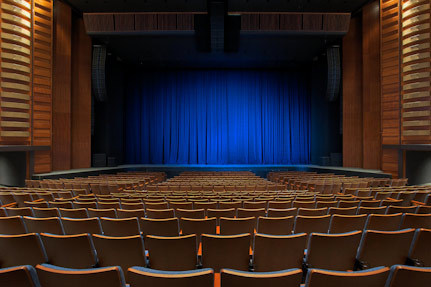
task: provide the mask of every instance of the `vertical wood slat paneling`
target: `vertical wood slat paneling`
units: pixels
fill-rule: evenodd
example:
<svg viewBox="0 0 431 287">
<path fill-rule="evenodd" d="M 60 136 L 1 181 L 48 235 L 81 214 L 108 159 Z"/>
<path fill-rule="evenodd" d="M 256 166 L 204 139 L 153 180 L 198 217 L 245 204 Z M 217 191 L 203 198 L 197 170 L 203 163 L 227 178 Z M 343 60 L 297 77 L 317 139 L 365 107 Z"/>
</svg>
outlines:
<svg viewBox="0 0 431 287">
<path fill-rule="evenodd" d="M 349 31 L 343 39 L 343 59 L 342 63 L 343 79 L 343 166 L 348 167 L 362 167 L 363 162 L 362 123 L 362 65 L 361 18 L 355 17 L 351 19 Z"/>
<path fill-rule="evenodd" d="M 0 0 L 0 144 L 31 145 L 31 120 L 32 82 L 31 72 L 32 62 L 32 5 L 30 0 L 17 1 L 7 0 Z"/>
<path fill-rule="evenodd" d="M 71 8 L 66 4 L 57 0 L 54 6 L 55 11 L 54 18 L 55 27 L 54 50 L 54 62 L 53 71 L 55 76 L 53 79 L 53 94 L 52 105 L 53 109 L 52 118 L 52 136 L 53 140 L 52 149 L 52 154 L 53 170 L 67 170 L 71 168 L 71 77 L 71 50 L 72 16 Z"/>
<path fill-rule="evenodd" d="M 53 0 L 33 0 L 34 11 L 33 28 L 33 59 L 34 57 L 33 69 L 33 145 L 46 145 L 51 146 L 52 142 L 52 67 L 53 63 L 52 48 L 53 22 Z M 34 169 L 35 173 L 51 172 L 52 168 L 52 162 L 51 151 L 39 151 L 35 153 L 34 164 Z M 40 19 L 46 20 L 43 23 Z"/>
<path fill-rule="evenodd" d="M 71 168 L 87 168 L 91 166 L 91 64 L 92 40 L 86 33 L 84 23 L 82 19 L 73 19 L 72 51 L 72 87 L 71 114 L 72 118 L 71 129 Z"/>
<path fill-rule="evenodd" d="M 381 169 L 381 117 L 380 102 L 381 98 L 380 83 L 380 28 L 379 1 L 373 1 L 363 7 L 362 13 L 363 57 L 363 118 L 363 168 L 370 169 Z"/>
<path fill-rule="evenodd" d="M 402 19 L 401 24 L 401 52 L 402 96 L 402 144 L 431 144 L 431 30 L 431 2 L 428 0 L 403 0 L 401 10 Z"/>
<path fill-rule="evenodd" d="M 400 19 L 399 11 L 400 7 L 399 0 L 380 0 L 380 24 L 381 30 L 380 34 L 381 66 L 381 108 L 382 144 L 400 144 L 400 80 L 400 74 L 399 49 L 400 29 L 399 31 Z M 395 177 L 398 177 L 398 154 L 396 150 L 382 149 L 382 171 L 390 173 Z"/>
</svg>

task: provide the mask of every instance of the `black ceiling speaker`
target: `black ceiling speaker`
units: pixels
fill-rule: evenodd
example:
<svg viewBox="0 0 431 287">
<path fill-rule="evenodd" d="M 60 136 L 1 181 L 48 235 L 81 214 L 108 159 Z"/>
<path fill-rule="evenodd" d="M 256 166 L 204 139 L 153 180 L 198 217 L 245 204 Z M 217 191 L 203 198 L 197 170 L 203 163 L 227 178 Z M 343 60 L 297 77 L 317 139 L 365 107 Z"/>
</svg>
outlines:
<svg viewBox="0 0 431 287">
<path fill-rule="evenodd" d="M 326 97 L 328 101 L 333 101 L 337 100 L 339 95 L 340 89 L 341 72 L 340 59 L 340 46 L 332 46 L 327 48 L 327 54 L 326 52 L 327 57 L 328 77 L 327 82 Z"/>
<path fill-rule="evenodd" d="M 92 72 L 92 82 L 93 92 L 96 99 L 101 102 L 105 101 L 107 96 L 106 87 L 106 76 L 105 72 L 106 66 L 106 57 L 107 55 L 106 46 L 100 45 L 94 45 L 93 48 Z"/>
</svg>

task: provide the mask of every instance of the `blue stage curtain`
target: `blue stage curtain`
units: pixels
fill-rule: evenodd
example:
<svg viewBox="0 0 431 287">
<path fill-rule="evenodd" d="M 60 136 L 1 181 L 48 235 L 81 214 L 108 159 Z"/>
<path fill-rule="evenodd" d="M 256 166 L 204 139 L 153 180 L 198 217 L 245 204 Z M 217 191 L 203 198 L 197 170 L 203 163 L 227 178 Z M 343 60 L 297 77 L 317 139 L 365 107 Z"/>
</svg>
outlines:
<svg viewBox="0 0 431 287">
<path fill-rule="evenodd" d="M 126 138 L 125 142 L 127 163 L 132 164 L 308 164 L 310 159 L 310 99 L 307 88 L 306 75 L 301 72 L 295 72 L 248 70 L 174 70 L 168 71 L 134 73 L 128 78 L 126 98 Z"/>
</svg>

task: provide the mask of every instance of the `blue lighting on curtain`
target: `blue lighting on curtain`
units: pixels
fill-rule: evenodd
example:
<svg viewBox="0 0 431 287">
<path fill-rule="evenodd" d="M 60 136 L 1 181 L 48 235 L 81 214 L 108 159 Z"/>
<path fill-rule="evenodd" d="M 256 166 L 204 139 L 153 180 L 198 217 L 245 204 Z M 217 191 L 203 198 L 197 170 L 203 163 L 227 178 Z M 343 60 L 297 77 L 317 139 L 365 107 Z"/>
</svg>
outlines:
<svg viewBox="0 0 431 287">
<path fill-rule="evenodd" d="M 274 71 L 216 70 L 188 70 L 182 71 L 147 72 L 134 74 L 129 79 L 126 100 L 126 161 L 130 164 L 308 164 L 310 157 L 310 100 L 307 90 L 305 76 L 300 72 L 294 73 Z"/>
</svg>

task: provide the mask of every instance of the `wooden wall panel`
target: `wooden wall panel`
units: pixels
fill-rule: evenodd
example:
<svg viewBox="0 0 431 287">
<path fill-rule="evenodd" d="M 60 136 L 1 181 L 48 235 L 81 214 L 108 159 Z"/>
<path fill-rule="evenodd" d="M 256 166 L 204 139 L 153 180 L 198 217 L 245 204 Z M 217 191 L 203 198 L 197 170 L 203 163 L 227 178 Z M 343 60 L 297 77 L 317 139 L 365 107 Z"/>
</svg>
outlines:
<svg viewBox="0 0 431 287">
<path fill-rule="evenodd" d="M 402 0 L 402 7 L 401 41 L 402 89 L 402 144 L 431 144 L 431 2 L 428 0 Z"/>
<path fill-rule="evenodd" d="M 135 29 L 135 19 L 134 14 L 128 13 L 123 13 L 121 14 L 114 14 L 115 24 L 115 31 L 134 31 Z"/>
<path fill-rule="evenodd" d="M 401 143 L 400 132 L 400 68 L 399 50 L 400 32 L 399 26 L 400 24 L 400 9 L 399 0 L 380 0 L 380 22 L 381 31 L 380 35 L 381 55 L 381 109 L 382 141 L 382 145 L 397 145 Z M 382 148 L 382 171 L 393 174 L 393 177 L 398 177 L 398 153 L 396 150 L 386 149 Z"/>
<path fill-rule="evenodd" d="M 298 30 L 302 30 L 302 14 L 286 14 L 284 15 L 280 15 L 280 29 L 283 30 L 291 30 L 293 31 Z"/>
<path fill-rule="evenodd" d="M 32 46 L 32 29 L 33 25 L 32 20 L 32 0 L 15 1 L 11 0 L 0 0 L 1 5 L 0 10 L 0 88 L 0 144 L 31 145 L 31 113 L 32 91 L 32 59 L 33 55 Z"/>
<path fill-rule="evenodd" d="M 363 168 L 370 169 L 381 169 L 381 117 L 380 102 L 381 98 L 380 83 L 380 27 L 379 1 L 376 0 L 364 6 L 362 13 L 362 26 L 363 68 L 363 142 Z"/>
<path fill-rule="evenodd" d="M 73 169 L 80 168 L 87 168 L 91 166 L 91 63 L 92 43 L 91 39 L 86 33 L 84 23 L 82 19 L 74 19 L 73 24 L 72 51 L 72 99 L 71 104 L 72 108 L 71 141 L 71 166 Z"/>
<path fill-rule="evenodd" d="M 278 30 L 280 29 L 279 20 L 280 15 L 278 14 L 260 14 L 260 30 L 268 30 L 273 31 Z"/>
<path fill-rule="evenodd" d="M 33 0 L 34 11 L 33 24 L 33 59 L 34 57 L 33 69 L 33 145 L 51 146 L 52 142 L 52 67 L 53 63 L 52 50 L 53 18 L 53 0 Z M 40 173 L 50 172 L 52 169 L 52 164 L 51 151 L 40 151 L 35 152 L 34 165 L 34 173 Z"/>
<path fill-rule="evenodd" d="M 343 166 L 348 167 L 362 167 L 363 162 L 362 123 L 362 25 L 360 16 L 351 19 L 349 32 L 343 39 L 343 64 L 342 68 L 343 74 Z"/>
<path fill-rule="evenodd" d="M 71 47 L 72 17 L 71 8 L 66 4 L 60 1 L 56 1 L 54 6 L 55 10 L 54 18 L 55 26 L 54 49 L 54 67 L 53 69 L 55 77 L 53 79 L 53 140 L 52 146 L 53 166 L 53 170 L 67 170 L 71 168 L 71 77 Z"/>
</svg>

